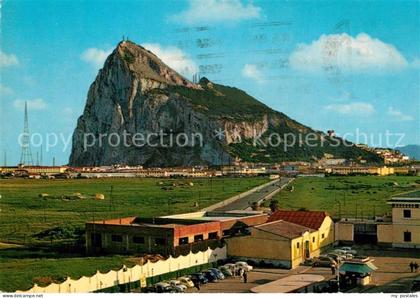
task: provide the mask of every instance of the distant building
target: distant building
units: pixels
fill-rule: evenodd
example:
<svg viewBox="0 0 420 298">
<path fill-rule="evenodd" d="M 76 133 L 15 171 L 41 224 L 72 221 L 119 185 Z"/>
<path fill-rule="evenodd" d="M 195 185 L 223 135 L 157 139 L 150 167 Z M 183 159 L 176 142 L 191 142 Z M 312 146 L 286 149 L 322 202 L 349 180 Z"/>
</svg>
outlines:
<svg viewBox="0 0 420 298">
<path fill-rule="evenodd" d="M 377 230 L 378 236 L 378 243 L 392 245 L 393 247 L 420 248 L 420 196 L 416 197 L 394 197 L 387 202 L 392 206 L 392 222 L 390 223 L 378 224 Z"/>
<path fill-rule="evenodd" d="M 325 173 L 331 174 L 346 175 L 355 175 L 359 174 L 370 175 L 377 175 L 382 176 L 391 175 L 395 173 L 393 167 L 378 167 L 358 166 L 335 166 L 331 167 L 326 167 L 325 169 Z M 407 172 L 408 174 L 408 169 Z"/>
<path fill-rule="evenodd" d="M 86 248 L 88 253 L 135 253 L 171 255 L 183 253 L 188 253 L 191 249 L 198 248 L 206 249 L 210 243 L 214 243 L 226 237 L 240 233 L 245 233 L 248 227 L 266 222 L 267 215 L 257 212 L 234 212 L 200 212 L 153 218 L 128 217 L 124 218 L 91 222 L 86 223 Z"/>
<path fill-rule="evenodd" d="M 348 218 L 342 219 L 335 224 L 335 237 L 337 242 L 363 244 L 363 243 L 376 244 L 393 247 L 406 248 L 420 248 L 420 198 L 417 191 L 414 196 L 400 197 L 391 198 L 388 202 L 392 207 L 392 217 L 387 216 L 372 218 L 358 218 L 354 219 Z"/>
</svg>

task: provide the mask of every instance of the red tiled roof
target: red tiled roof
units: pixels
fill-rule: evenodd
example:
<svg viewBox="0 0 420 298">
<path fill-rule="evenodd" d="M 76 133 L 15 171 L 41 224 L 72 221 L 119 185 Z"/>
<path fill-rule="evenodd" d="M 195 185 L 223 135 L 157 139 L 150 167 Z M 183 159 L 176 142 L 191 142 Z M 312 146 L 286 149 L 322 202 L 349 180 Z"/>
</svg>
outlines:
<svg viewBox="0 0 420 298">
<path fill-rule="evenodd" d="M 302 236 L 303 233 L 308 232 L 312 232 L 316 231 L 310 228 L 289 222 L 281 220 L 270 222 L 264 224 L 253 227 L 253 228 L 267 232 L 284 237 L 288 239 L 293 239 Z"/>
<path fill-rule="evenodd" d="M 282 220 L 300 225 L 314 229 L 319 229 L 323 222 L 325 218 L 328 214 L 322 211 L 299 211 L 281 210 L 277 210 L 269 217 L 268 222 L 276 221 L 278 220 Z"/>
</svg>

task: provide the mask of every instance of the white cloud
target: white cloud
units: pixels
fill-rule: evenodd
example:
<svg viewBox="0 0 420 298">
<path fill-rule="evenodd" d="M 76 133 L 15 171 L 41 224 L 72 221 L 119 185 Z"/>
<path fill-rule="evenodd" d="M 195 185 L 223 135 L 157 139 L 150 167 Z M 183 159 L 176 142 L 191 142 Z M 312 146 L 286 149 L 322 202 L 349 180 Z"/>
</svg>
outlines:
<svg viewBox="0 0 420 298">
<path fill-rule="evenodd" d="M 406 114 L 405 114 L 391 106 L 388 109 L 388 110 L 387 114 L 393 118 L 390 120 L 403 121 L 413 121 L 414 119 L 414 117 L 410 115 Z"/>
<path fill-rule="evenodd" d="M 291 67 L 298 70 L 307 71 L 317 71 L 321 70 L 328 71 L 333 70 L 363 72 L 372 72 L 401 69 L 408 66 L 408 62 L 400 52 L 391 44 L 385 43 L 364 33 L 360 33 L 355 38 L 343 32 L 342 34 L 322 35 L 319 39 L 314 41 L 310 44 L 300 44 L 294 52 L 289 57 Z"/>
<path fill-rule="evenodd" d="M 170 46 L 164 47 L 158 44 L 152 43 L 141 44 L 143 47 L 152 52 L 162 60 L 166 64 L 181 74 L 187 77 L 190 77 L 198 72 L 198 67 L 194 61 L 185 53 L 180 49 L 174 46 Z"/>
<path fill-rule="evenodd" d="M 263 74 L 256 65 L 252 64 L 245 64 L 242 70 L 242 75 L 247 78 L 249 78 L 255 80 L 259 83 L 262 83 L 264 80 Z"/>
<path fill-rule="evenodd" d="M 104 50 L 96 48 L 87 48 L 81 55 L 81 59 L 86 62 L 90 64 L 94 67 L 97 68 L 101 68 L 103 65 L 107 57 L 111 54 L 112 50 L 111 49 L 107 50 Z"/>
<path fill-rule="evenodd" d="M 13 104 L 16 109 L 20 110 L 24 110 L 25 102 L 26 101 L 27 103 L 28 110 L 42 110 L 46 108 L 47 107 L 47 103 L 41 98 L 36 98 L 32 100 L 22 100 L 20 99 L 15 100 Z"/>
<path fill-rule="evenodd" d="M 172 17 L 172 19 L 183 23 L 192 24 L 214 23 L 219 22 L 232 22 L 260 18 L 261 8 L 250 3 L 244 3 L 240 0 L 208 0 L 204 1 L 198 0 L 189 0 L 189 5 L 188 9 Z"/>
<path fill-rule="evenodd" d="M 19 61 L 17 57 L 13 54 L 7 54 L 0 50 L 0 68 L 17 65 L 19 64 Z"/>
<path fill-rule="evenodd" d="M 343 104 L 333 104 L 325 106 L 324 109 L 330 111 L 345 115 L 360 116 L 367 116 L 372 114 L 376 111 L 372 104 L 363 102 L 351 102 L 353 103 Z"/>
<path fill-rule="evenodd" d="M 6 96 L 8 95 L 12 95 L 14 93 L 12 89 L 2 84 L 0 84 L 0 95 Z"/>
</svg>

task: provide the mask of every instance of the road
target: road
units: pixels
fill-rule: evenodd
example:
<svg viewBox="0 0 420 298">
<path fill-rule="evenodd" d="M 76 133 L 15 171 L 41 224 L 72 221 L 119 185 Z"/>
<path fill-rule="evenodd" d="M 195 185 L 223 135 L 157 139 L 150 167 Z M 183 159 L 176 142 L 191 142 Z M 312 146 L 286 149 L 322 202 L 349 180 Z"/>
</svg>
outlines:
<svg viewBox="0 0 420 298">
<path fill-rule="evenodd" d="M 278 190 L 289 182 L 291 178 L 282 177 L 278 182 L 271 185 L 265 187 L 257 191 L 243 197 L 237 200 L 219 208 L 215 209 L 215 211 L 222 211 L 239 210 L 243 210 L 251 206 L 252 203 L 260 201 L 264 199 L 274 191 Z"/>
</svg>

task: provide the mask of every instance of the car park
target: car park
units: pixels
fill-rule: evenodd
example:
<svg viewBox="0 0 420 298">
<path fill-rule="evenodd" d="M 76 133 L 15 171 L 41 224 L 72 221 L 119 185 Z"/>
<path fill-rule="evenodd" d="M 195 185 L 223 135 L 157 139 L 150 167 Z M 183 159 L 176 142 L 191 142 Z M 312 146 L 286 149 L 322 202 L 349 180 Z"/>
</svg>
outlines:
<svg viewBox="0 0 420 298">
<path fill-rule="evenodd" d="M 194 283 L 192 281 L 189 277 L 181 277 L 177 279 L 179 280 L 177 281 L 181 282 L 179 283 L 187 287 L 188 288 L 192 288 L 194 287 Z"/>
<path fill-rule="evenodd" d="M 228 276 L 232 276 L 233 274 L 233 272 L 229 268 L 224 266 L 220 266 L 219 269 L 225 276 L 225 277 Z"/>
<path fill-rule="evenodd" d="M 209 282 L 217 282 L 218 280 L 218 279 L 215 273 L 210 270 L 206 270 L 208 271 L 204 271 L 203 273 L 205 277 L 206 278 L 207 278 Z"/>
<path fill-rule="evenodd" d="M 225 276 L 224 275 L 219 269 L 215 268 L 210 268 L 209 270 L 213 272 L 219 280 L 220 279 L 225 279 Z"/>
<path fill-rule="evenodd" d="M 340 247 L 339 249 L 345 252 L 345 253 L 349 253 L 353 255 L 357 255 L 357 251 L 353 249 L 350 247 Z"/>
<path fill-rule="evenodd" d="M 333 258 L 332 259 L 336 262 L 341 262 L 347 259 L 346 258 L 344 255 L 335 253 L 330 253 L 326 255 L 328 256 L 327 257 Z"/>
<path fill-rule="evenodd" d="M 354 255 L 341 249 L 335 249 L 332 254 L 336 254 L 339 255 L 346 260 L 351 259 L 355 258 L 354 257 Z"/>
<path fill-rule="evenodd" d="M 336 263 L 332 258 L 327 256 L 322 255 L 314 259 L 313 262 L 313 267 L 331 267 L 332 265 L 336 265 Z"/>
<path fill-rule="evenodd" d="M 187 288 L 187 286 L 186 286 L 182 284 L 181 284 L 179 280 L 170 280 L 169 283 L 172 288 L 177 292 L 184 292 Z"/>
<path fill-rule="evenodd" d="M 252 271 L 253 267 L 252 266 L 247 264 L 247 263 L 243 261 L 238 261 L 240 262 L 236 262 L 235 265 L 237 269 L 242 269 L 246 272 Z"/>
<path fill-rule="evenodd" d="M 190 278 L 194 284 L 198 281 L 199 282 L 202 284 L 205 284 L 209 282 L 209 281 L 205 276 L 204 274 L 200 273 L 193 273 Z"/>
<path fill-rule="evenodd" d="M 160 282 L 156 284 L 155 287 L 157 293 L 162 293 L 173 292 L 173 289 L 170 284 L 164 282 Z"/>
</svg>

